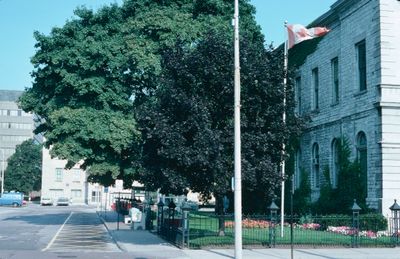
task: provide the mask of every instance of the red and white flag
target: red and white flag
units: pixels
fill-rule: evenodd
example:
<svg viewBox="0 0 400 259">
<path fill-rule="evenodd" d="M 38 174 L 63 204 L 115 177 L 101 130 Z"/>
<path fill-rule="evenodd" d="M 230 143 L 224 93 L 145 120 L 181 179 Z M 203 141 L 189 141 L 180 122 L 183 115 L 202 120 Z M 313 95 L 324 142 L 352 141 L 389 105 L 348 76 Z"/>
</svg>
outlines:
<svg viewBox="0 0 400 259">
<path fill-rule="evenodd" d="M 328 33 L 330 30 L 325 27 L 316 27 L 307 29 L 307 28 L 302 25 L 298 24 L 293 24 L 291 25 L 287 25 L 288 35 L 288 47 L 289 49 L 293 47 L 294 45 L 299 43 L 305 40 L 307 40 L 322 36 Z"/>
</svg>

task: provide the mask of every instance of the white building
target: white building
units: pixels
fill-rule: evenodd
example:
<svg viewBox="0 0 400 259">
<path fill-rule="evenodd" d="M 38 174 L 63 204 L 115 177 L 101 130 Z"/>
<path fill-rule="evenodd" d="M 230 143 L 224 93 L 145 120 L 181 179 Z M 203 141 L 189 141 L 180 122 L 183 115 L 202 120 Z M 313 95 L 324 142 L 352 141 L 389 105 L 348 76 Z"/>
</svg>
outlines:
<svg viewBox="0 0 400 259">
<path fill-rule="evenodd" d="M 70 199 L 73 204 L 87 204 L 98 203 L 103 188 L 98 185 L 89 184 L 87 181 L 87 177 L 85 171 L 81 170 L 78 164 L 69 170 L 65 170 L 66 160 L 52 159 L 50 156 L 48 149 L 43 148 L 42 169 L 42 197 L 50 197 L 55 201 L 60 197 L 66 197 Z"/>
<path fill-rule="evenodd" d="M 50 197 L 55 203 L 59 197 L 65 197 L 71 200 L 71 204 L 81 204 L 96 205 L 104 209 L 104 207 L 111 208 L 113 202 L 117 197 L 126 198 L 130 198 L 132 195 L 132 189 L 123 189 L 123 180 L 116 180 L 114 185 L 107 188 L 97 183 L 89 183 L 87 180 L 87 173 L 79 168 L 79 164 L 76 164 L 72 169 L 66 170 L 65 166 L 68 161 L 50 157 L 49 149 L 43 148 L 42 169 L 42 190 L 41 188 L 42 197 Z M 133 190 L 135 190 L 135 197 L 144 201 L 144 193 L 139 183 L 135 182 Z"/>
<path fill-rule="evenodd" d="M 314 21 L 309 27 L 326 26 L 332 30 L 316 43 L 316 49 L 308 55 L 298 71 L 296 82 L 296 90 L 297 112 L 312 117 L 301 140 L 301 145 L 296 155 L 297 163 L 296 172 L 298 176 L 301 167 L 310 173 L 313 201 L 318 197 L 323 176 L 322 171 L 325 166 L 329 166 L 332 186 L 337 185 L 337 147 L 339 138 L 344 135 L 350 142 L 352 153 L 352 159 L 358 158 L 361 163 L 366 183 L 367 202 L 370 207 L 377 209 L 386 215 L 395 198 L 400 199 L 400 30 L 400 0 L 339 0 L 331 6 L 330 10 Z"/>
</svg>

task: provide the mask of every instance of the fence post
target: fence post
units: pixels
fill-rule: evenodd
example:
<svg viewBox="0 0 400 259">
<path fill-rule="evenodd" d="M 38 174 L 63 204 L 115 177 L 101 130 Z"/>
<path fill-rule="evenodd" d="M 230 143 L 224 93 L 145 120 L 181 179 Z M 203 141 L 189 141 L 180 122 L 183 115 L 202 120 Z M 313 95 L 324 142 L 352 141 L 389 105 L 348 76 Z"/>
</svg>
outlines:
<svg viewBox="0 0 400 259">
<path fill-rule="evenodd" d="M 268 208 L 270 212 L 270 216 L 269 235 L 269 247 L 275 247 L 276 239 L 276 228 L 275 224 L 277 216 L 277 212 L 279 208 L 275 203 L 273 200 Z"/>
<path fill-rule="evenodd" d="M 157 204 L 157 209 L 158 207 L 157 214 L 158 212 L 157 219 L 157 234 L 160 235 L 162 231 L 163 217 L 163 210 L 164 204 L 161 199 L 160 200 Z"/>
<path fill-rule="evenodd" d="M 171 242 L 173 236 L 174 222 L 175 218 L 175 210 L 176 206 L 172 199 L 168 205 L 169 210 L 168 227 L 168 238 Z M 175 242 L 177 240 L 174 240 L 174 244 Z"/>
<path fill-rule="evenodd" d="M 351 208 L 353 213 L 352 216 L 352 225 L 353 230 L 352 241 L 352 247 L 359 247 L 359 213 L 361 209 L 356 202 L 356 199 L 354 199 L 354 202 L 352 208 Z"/>
<path fill-rule="evenodd" d="M 191 208 L 186 202 L 182 205 L 181 209 L 183 213 L 182 214 L 182 248 L 186 247 L 185 246 L 185 240 L 186 242 L 187 248 L 189 248 L 189 212 Z"/>
</svg>

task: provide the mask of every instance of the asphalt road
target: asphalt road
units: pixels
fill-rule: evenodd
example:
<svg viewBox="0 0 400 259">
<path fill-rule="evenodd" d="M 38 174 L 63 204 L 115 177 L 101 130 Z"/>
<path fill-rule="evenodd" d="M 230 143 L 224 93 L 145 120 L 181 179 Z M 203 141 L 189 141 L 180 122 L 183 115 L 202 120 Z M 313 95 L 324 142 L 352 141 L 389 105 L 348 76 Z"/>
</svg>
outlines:
<svg viewBox="0 0 400 259">
<path fill-rule="evenodd" d="M 27 206 L 18 208 L 6 207 L 0 207 L 0 259 L 38 258 L 94 258 L 98 259 L 105 258 L 133 258 L 121 252 L 114 242 L 102 223 L 97 217 L 95 209 L 87 206 L 67 206 L 63 207 L 53 206 L 41 206 L 37 204 L 28 204 Z"/>
</svg>

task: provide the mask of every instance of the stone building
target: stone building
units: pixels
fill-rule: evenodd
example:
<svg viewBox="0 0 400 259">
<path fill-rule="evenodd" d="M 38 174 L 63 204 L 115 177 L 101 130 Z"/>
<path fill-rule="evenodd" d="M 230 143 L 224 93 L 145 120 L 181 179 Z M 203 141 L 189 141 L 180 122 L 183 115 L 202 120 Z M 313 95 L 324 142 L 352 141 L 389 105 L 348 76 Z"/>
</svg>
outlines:
<svg viewBox="0 0 400 259">
<path fill-rule="evenodd" d="M 299 68 L 295 79 L 296 109 L 297 114 L 310 116 L 311 120 L 308 124 L 296 154 L 296 177 L 299 181 L 300 167 L 310 174 L 313 201 L 318 198 L 323 175 L 322 170 L 329 166 L 331 186 L 337 186 L 338 158 L 338 141 L 342 135 L 349 140 L 352 153 L 351 161 L 358 158 L 366 181 L 367 203 L 369 207 L 377 209 L 385 215 L 389 213 L 388 209 L 395 198 L 400 198 L 400 31 L 400 0 L 339 0 L 332 5 L 329 11 L 312 22 L 308 27 L 325 26 L 332 30 L 326 35 L 315 41 L 315 49 L 308 54 Z M 301 43 L 290 51 L 297 51 L 302 48 Z"/>
</svg>

